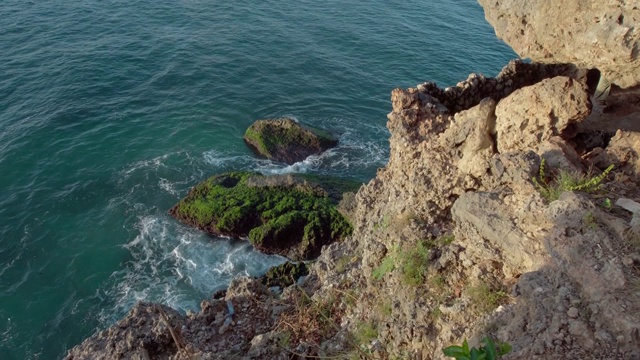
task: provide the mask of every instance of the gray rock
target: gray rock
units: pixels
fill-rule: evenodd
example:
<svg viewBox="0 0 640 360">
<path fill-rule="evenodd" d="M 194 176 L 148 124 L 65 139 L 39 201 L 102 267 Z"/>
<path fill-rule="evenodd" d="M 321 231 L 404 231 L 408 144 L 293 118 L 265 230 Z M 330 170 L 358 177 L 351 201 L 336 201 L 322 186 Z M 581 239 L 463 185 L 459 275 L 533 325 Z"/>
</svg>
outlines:
<svg viewBox="0 0 640 360">
<path fill-rule="evenodd" d="M 573 319 L 577 318 L 579 315 L 579 310 L 577 308 L 573 307 L 572 307 L 568 310 L 567 315 L 568 316 Z"/>
</svg>

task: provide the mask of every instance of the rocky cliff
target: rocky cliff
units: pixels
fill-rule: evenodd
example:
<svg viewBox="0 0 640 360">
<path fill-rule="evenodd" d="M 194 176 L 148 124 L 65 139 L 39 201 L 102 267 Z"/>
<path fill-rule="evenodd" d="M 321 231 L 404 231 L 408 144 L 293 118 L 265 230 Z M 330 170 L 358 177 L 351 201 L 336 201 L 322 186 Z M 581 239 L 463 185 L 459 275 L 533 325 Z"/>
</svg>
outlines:
<svg viewBox="0 0 640 360">
<path fill-rule="evenodd" d="M 495 79 L 473 74 L 452 88 L 440 89 L 433 82 L 391 92 L 393 110 L 388 116 L 391 149 L 389 161 L 368 184 L 360 188 L 352 205 L 353 236 L 325 247 L 305 279 L 283 290 L 266 289 L 258 279 L 237 278 L 225 293 L 203 303 L 201 312 L 182 315 L 157 305 L 139 304 L 126 318 L 71 350 L 67 359 L 101 358 L 250 359 L 335 358 L 389 359 L 443 359 L 442 348 L 468 339 L 473 346 L 486 335 L 513 346 L 506 359 L 640 359 L 640 352 L 640 136 L 631 123 L 640 119 L 638 111 L 627 107 L 624 113 L 605 112 L 594 103 L 588 83 L 589 73 L 577 60 L 575 64 L 528 64 L 514 60 Z M 606 125 L 593 123 L 607 115 Z"/>
<path fill-rule="evenodd" d="M 521 56 L 537 62 L 552 63 L 572 63 L 583 68 L 597 68 L 613 83 L 623 88 L 635 86 L 640 82 L 640 4 L 634 0 L 566 0 L 562 1 L 548 0 L 519 1 L 515 0 L 478 0 L 485 10 L 486 19 L 493 25 L 497 35 L 512 47 Z"/>
</svg>

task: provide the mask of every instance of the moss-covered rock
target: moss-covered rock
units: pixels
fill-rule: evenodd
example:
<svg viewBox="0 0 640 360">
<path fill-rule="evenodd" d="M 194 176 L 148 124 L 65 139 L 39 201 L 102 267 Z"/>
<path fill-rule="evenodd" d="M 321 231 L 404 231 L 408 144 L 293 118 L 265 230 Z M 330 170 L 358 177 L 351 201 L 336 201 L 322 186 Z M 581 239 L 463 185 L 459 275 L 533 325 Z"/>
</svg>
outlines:
<svg viewBox="0 0 640 360">
<path fill-rule="evenodd" d="M 352 189 L 356 183 L 349 180 L 336 181 L 334 177 L 326 183 L 334 183 L 333 187 L 326 188 L 318 184 L 298 176 L 288 175 L 264 176 L 259 174 L 246 172 L 234 172 L 214 176 L 193 187 L 188 195 L 170 210 L 170 214 L 185 223 L 199 228 L 211 234 L 236 237 L 248 237 L 253 246 L 264 253 L 282 255 L 294 260 L 303 260 L 315 258 L 319 255 L 322 246 L 344 238 L 351 233 L 352 227 L 336 208 L 337 199 L 329 195 L 337 193 L 338 184 L 343 189 Z"/>
<path fill-rule="evenodd" d="M 307 265 L 303 262 L 299 262 L 295 263 L 291 262 L 287 262 L 280 265 L 272 267 L 268 270 L 266 274 L 260 277 L 261 282 L 268 287 L 277 286 L 284 288 L 293 284 L 301 277 L 307 275 L 309 272 Z"/>
<path fill-rule="evenodd" d="M 290 164 L 301 161 L 313 154 L 317 154 L 337 145 L 338 141 L 329 133 L 325 131 L 307 126 L 303 126 L 291 119 L 286 118 L 278 119 L 258 120 L 247 129 L 244 136 L 245 142 L 258 154 L 271 160 L 284 162 Z"/>
</svg>

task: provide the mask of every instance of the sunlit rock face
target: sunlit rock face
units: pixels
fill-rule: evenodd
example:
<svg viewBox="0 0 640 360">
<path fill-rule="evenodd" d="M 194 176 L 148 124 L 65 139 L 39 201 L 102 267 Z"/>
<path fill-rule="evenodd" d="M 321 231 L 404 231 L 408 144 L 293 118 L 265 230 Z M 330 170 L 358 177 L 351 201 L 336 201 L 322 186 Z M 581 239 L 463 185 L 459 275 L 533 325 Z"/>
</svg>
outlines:
<svg viewBox="0 0 640 360">
<path fill-rule="evenodd" d="M 484 8 L 486 18 L 494 28 L 497 35 L 514 49 L 521 57 L 544 63 L 572 63 L 580 67 L 599 69 L 604 76 L 615 85 L 625 88 L 636 86 L 640 81 L 640 3 L 634 0 L 534 0 L 525 2 L 517 0 L 477 0 Z"/>
</svg>

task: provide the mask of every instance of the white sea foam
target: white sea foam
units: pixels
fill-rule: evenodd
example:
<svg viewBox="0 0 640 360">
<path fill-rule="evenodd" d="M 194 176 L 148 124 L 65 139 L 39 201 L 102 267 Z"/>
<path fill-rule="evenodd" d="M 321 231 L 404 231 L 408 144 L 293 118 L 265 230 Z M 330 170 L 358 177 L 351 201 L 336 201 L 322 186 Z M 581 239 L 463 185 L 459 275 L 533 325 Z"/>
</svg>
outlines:
<svg viewBox="0 0 640 360">
<path fill-rule="evenodd" d="M 326 125 L 325 127 L 332 128 L 339 133 L 339 141 L 337 146 L 318 155 L 312 155 L 302 161 L 289 165 L 255 157 L 251 155 L 215 150 L 210 150 L 203 153 L 203 157 L 206 163 L 214 167 L 214 171 L 224 171 L 228 169 L 250 169 L 267 175 L 276 174 L 299 173 L 342 174 L 346 171 L 357 176 L 364 172 L 372 173 L 376 168 L 384 165 L 388 158 L 388 144 L 379 140 L 383 133 L 389 134 L 384 127 L 366 126 L 367 133 L 349 126 L 347 121 L 343 119 L 327 119 L 316 121 Z M 286 115 L 294 120 L 299 121 L 294 115 Z"/>
<path fill-rule="evenodd" d="M 243 164 L 244 165 L 249 164 L 255 160 L 252 157 L 245 154 L 241 154 L 227 153 L 222 151 L 214 150 L 210 150 L 203 153 L 203 157 L 206 163 L 212 166 L 217 169 L 223 169 L 227 167 L 237 167 L 241 168 Z"/>
<path fill-rule="evenodd" d="M 216 291 L 227 286 L 234 277 L 241 275 L 257 276 L 263 273 L 270 267 L 284 262 L 286 258 L 256 253 L 248 242 L 222 238 L 214 238 L 181 225 L 165 215 L 150 215 L 139 217 L 137 236 L 122 247 L 129 251 L 131 258 L 122 269 L 111 276 L 111 287 L 107 291 L 107 296 L 116 301 L 114 313 L 105 311 L 101 317 L 106 324 L 125 314 L 137 301 L 150 301 L 163 303 L 183 311 L 196 309 L 200 299 L 207 298 Z"/>
<path fill-rule="evenodd" d="M 165 190 L 168 193 L 175 196 L 179 197 L 180 193 L 176 190 L 175 186 L 176 184 L 171 182 L 167 179 L 163 178 L 160 178 L 158 185 L 161 189 Z"/>
<path fill-rule="evenodd" d="M 159 167 L 164 166 L 164 162 L 171 154 L 166 154 L 159 156 L 152 159 L 138 161 L 134 163 L 128 168 L 123 171 L 122 175 L 126 177 L 138 170 L 148 168 L 156 169 Z"/>
</svg>

